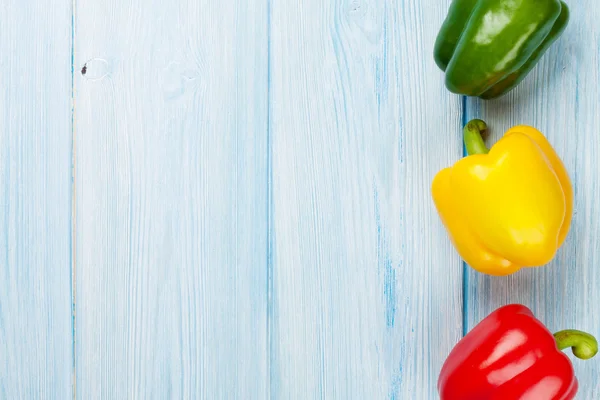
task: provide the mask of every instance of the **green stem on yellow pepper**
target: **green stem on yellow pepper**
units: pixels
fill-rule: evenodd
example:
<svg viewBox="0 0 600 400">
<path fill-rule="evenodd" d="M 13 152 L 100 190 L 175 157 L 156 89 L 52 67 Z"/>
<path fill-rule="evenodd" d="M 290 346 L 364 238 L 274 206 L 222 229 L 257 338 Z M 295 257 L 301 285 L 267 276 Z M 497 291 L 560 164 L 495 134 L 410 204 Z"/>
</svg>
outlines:
<svg viewBox="0 0 600 400">
<path fill-rule="evenodd" d="M 594 336 L 582 331 L 574 330 L 565 330 L 554 333 L 554 337 L 558 347 L 561 351 L 566 348 L 571 347 L 574 355 L 579 358 L 585 360 L 594 357 L 598 351 L 598 343 Z"/>
<path fill-rule="evenodd" d="M 485 132 L 487 128 L 487 124 L 483 120 L 477 119 L 473 119 L 466 125 L 463 131 L 463 138 L 468 155 L 481 154 L 487 154 L 489 151 L 485 144 L 482 136 L 482 132 Z"/>
</svg>

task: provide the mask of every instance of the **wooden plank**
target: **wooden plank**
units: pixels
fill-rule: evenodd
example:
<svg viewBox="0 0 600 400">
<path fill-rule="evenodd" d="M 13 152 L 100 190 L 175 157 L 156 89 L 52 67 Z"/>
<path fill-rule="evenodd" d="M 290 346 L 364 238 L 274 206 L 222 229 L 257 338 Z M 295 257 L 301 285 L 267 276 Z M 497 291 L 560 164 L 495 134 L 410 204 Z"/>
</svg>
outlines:
<svg viewBox="0 0 600 400">
<path fill-rule="evenodd" d="M 267 391 L 267 122 L 268 104 L 267 1 L 213 0 L 160 2 L 79 0 L 76 13 L 76 232 L 77 316 L 76 320 L 77 398 L 143 399 L 198 398 L 204 399 L 265 398 Z"/>
<path fill-rule="evenodd" d="M 600 233 L 600 207 L 597 200 L 600 195 L 598 153 L 600 149 L 600 137 L 597 132 L 600 125 L 598 87 L 600 28 L 597 24 L 600 13 L 597 3 L 591 0 L 570 2 L 571 20 L 564 34 L 549 50 L 540 63 L 517 89 L 503 98 L 489 102 L 468 100 L 467 118 L 482 118 L 490 125 L 492 134 L 488 141 L 489 145 L 494 144 L 508 128 L 518 124 L 533 125 L 545 134 L 564 162 L 574 185 L 574 215 L 569 236 L 553 262 L 542 268 L 522 271 L 512 276 L 503 278 L 487 277 L 470 270 L 467 277 L 468 330 L 489 313 L 504 304 L 518 302 L 526 305 L 553 331 L 571 328 L 587 331 L 600 338 L 600 314 L 595 310 L 600 298 L 597 288 L 600 283 L 600 272 L 597 267 L 600 260 L 600 249 L 596 243 Z M 600 384 L 597 377 L 600 373 L 599 360 L 581 361 L 571 355 L 580 384 L 578 399 L 600 399 Z"/>
<path fill-rule="evenodd" d="M 451 95 L 443 86 L 443 77 L 433 61 L 433 42 L 450 2 L 404 0 L 393 4 L 385 1 L 303 1 L 281 0 L 272 4 L 272 69 L 273 223 L 273 294 L 271 334 L 271 393 L 274 398 L 315 399 L 415 399 L 436 398 L 436 377 L 447 353 L 462 334 L 462 264 L 446 237 L 430 196 L 430 185 L 435 173 L 462 155 L 462 147 L 457 138 L 461 115 L 460 97 Z"/>
<path fill-rule="evenodd" d="M 46 398 L 67 399 L 72 397 L 73 343 L 71 300 L 71 139 L 72 135 L 71 78 L 71 0 L 34 0 L 23 3 L 17 0 L 2 1 L 2 22 L 0 26 L 0 78 L 2 85 L 0 96 L 0 399 L 25 399 Z"/>
</svg>

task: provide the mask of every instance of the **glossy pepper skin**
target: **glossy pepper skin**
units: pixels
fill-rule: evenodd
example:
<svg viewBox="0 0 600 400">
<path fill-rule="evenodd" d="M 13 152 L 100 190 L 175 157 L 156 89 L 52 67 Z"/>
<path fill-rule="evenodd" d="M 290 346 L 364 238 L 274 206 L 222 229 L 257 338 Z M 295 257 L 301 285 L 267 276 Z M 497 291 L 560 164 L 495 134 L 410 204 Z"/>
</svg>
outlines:
<svg viewBox="0 0 600 400">
<path fill-rule="evenodd" d="M 589 359 L 597 355 L 598 347 L 596 339 L 587 333 L 575 330 L 567 330 L 558 332 L 553 335 L 533 314 L 529 308 L 519 304 L 510 304 L 497 309 L 478 324 L 452 349 L 441 370 L 438 380 L 438 391 L 442 400 L 572 400 L 578 391 L 579 383 L 574 374 L 573 364 L 561 350 L 571 346 L 575 356 L 581 359 Z"/>
<path fill-rule="evenodd" d="M 536 267 L 544 265 L 551 261 L 566 238 L 570 228 L 573 210 L 573 191 L 571 182 L 563 163 L 542 133 L 533 127 L 520 125 L 509 129 L 504 135 L 488 152 L 480 133 L 488 128 L 483 120 L 471 120 L 464 129 L 464 140 L 469 155 L 458 161 L 454 166 L 443 169 L 433 179 L 431 190 L 434 203 L 453 244 L 464 261 L 472 268 L 482 273 L 499 276 L 512 274 L 525 267 Z"/>
<path fill-rule="evenodd" d="M 504 95 L 520 83 L 536 64 L 546 51 L 558 38 L 567 26 L 570 16 L 568 6 L 560 0 L 453 0 L 436 39 L 434 50 L 434 59 L 439 68 L 445 72 L 445 85 L 451 92 L 486 99 L 492 99 Z"/>
</svg>

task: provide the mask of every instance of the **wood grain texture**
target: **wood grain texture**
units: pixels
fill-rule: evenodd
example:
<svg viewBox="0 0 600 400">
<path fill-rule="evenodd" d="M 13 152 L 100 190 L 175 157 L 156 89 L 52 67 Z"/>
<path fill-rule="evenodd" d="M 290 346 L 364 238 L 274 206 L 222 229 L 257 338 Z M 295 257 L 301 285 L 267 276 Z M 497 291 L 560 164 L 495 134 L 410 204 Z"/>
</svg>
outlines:
<svg viewBox="0 0 600 400">
<path fill-rule="evenodd" d="M 268 106 L 267 1 L 208 1 L 180 0 L 169 2 L 79 0 L 76 12 L 75 136 L 76 140 L 76 347 L 77 397 L 84 399 L 169 399 L 190 398 L 213 399 L 259 399 L 267 396 L 267 128 Z"/>
<path fill-rule="evenodd" d="M 598 160 L 600 141 L 598 134 L 600 97 L 598 93 L 600 65 L 598 46 L 600 42 L 600 28 L 597 23 L 600 13 L 597 3 L 591 0 L 570 1 L 571 20 L 564 34 L 550 49 L 537 66 L 520 86 L 506 97 L 489 102 L 468 100 L 467 118 L 482 117 L 493 130 L 487 144 L 492 145 L 510 127 L 519 124 L 533 125 L 545 134 L 564 162 L 574 185 L 575 194 L 574 215 L 569 236 L 553 262 L 545 267 L 533 270 L 525 270 L 507 278 L 490 278 L 470 270 L 466 277 L 468 289 L 466 298 L 468 313 L 468 330 L 500 305 L 517 302 L 527 305 L 553 331 L 572 328 L 587 331 L 599 337 L 600 333 L 600 314 L 597 307 L 600 302 L 598 287 L 600 283 L 600 248 L 597 241 L 600 236 L 600 171 Z M 578 399 L 600 399 L 600 383 L 597 378 L 600 373 L 599 360 L 581 361 L 571 355 L 580 384 Z"/>
<path fill-rule="evenodd" d="M 303 1 L 281 0 L 272 3 L 272 51 L 273 249 L 273 296 L 271 328 L 271 395 L 278 399 L 436 399 L 436 380 L 444 358 L 462 334 L 462 265 L 446 237 L 430 197 L 430 183 L 437 171 L 463 155 L 457 131 L 460 127 L 460 99 L 444 89 L 442 76 L 433 61 L 433 42 L 449 3 L 434 1 Z"/>
<path fill-rule="evenodd" d="M 34 0 L 24 3 L 18 0 L 4 0 L 0 6 L 2 22 L 0 26 L 0 79 L 2 83 L 0 94 L 0 399 L 72 398 L 72 374 L 73 370 L 71 292 L 71 110 L 71 1 L 57 0 Z"/>
</svg>

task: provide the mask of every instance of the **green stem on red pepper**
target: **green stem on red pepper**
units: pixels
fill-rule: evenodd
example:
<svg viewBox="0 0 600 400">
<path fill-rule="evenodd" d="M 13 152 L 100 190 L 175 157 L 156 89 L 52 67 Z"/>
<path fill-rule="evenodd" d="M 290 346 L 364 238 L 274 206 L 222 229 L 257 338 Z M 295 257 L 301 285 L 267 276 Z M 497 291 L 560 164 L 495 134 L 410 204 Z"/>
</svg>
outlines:
<svg viewBox="0 0 600 400">
<path fill-rule="evenodd" d="M 564 330 L 554 333 L 554 337 L 558 347 L 561 351 L 566 348 L 571 347 L 574 355 L 579 358 L 585 360 L 592 358 L 598 353 L 598 343 L 594 336 L 582 331 L 574 330 Z"/>
<path fill-rule="evenodd" d="M 487 154 L 489 151 L 484 142 L 482 135 L 487 129 L 487 124 L 483 120 L 477 119 L 473 119 L 466 125 L 463 131 L 463 138 L 468 155 L 481 154 Z"/>
</svg>

